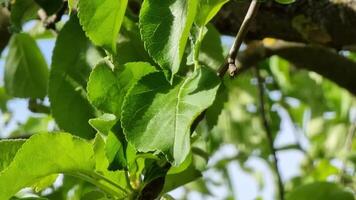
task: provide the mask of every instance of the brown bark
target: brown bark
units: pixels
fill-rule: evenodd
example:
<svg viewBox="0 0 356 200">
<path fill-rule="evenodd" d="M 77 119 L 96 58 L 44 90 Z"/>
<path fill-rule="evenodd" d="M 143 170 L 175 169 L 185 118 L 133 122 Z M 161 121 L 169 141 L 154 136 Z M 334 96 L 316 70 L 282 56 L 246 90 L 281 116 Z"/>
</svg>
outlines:
<svg viewBox="0 0 356 200">
<path fill-rule="evenodd" d="M 238 67 L 242 70 L 248 69 L 255 65 L 259 62 L 271 56 L 276 55 L 281 57 L 287 60 L 295 66 L 295 67 L 315 72 L 325 77 L 351 92 L 352 94 L 356 95 L 356 81 L 355 77 L 356 73 L 356 63 L 345 57 L 337 53 L 335 50 L 317 45 L 311 45 L 300 43 L 280 41 L 277 41 L 272 44 L 265 44 L 262 42 L 255 42 L 250 44 L 247 49 L 238 55 Z"/>
<path fill-rule="evenodd" d="M 4 49 L 8 42 L 11 35 L 9 31 L 10 20 L 10 16 L 9 11 L 5 8 L 1 7 L 1 4 L 0 7 L 0 56 L 3 49 Z"/>
<path fill-rule="evenodd" d="M 254 23 L 251 27 L 250 32 L 247 37 L 249 39 L 261 39 L 266 37 L 270 37 L 290 41 L 311 43 L 324 45 L 338 49 L 349 46 L 356 45 L 356 0 L 298 0 L 294 3 L 289 5 L 281 5 L 270 0 L 265 1 L 267 2 L 261 3 L 261 7 Z M 229 35 L 235 35 L 241 24 L 249 4 L 249 1 L 231 1 L 226 4 L 215 19 L 214 22 L 220 32 Z"/>
<path fill-rule="evenodd" d="M 245 69 L 270 56 L 277 55 L 282 57 L 293 63 L 296 67 L 314 71 L 338 84 L 356 95 L 356 63 L 337 53 L 341 49 L 356 50 L 356 0 L 298 0 L 294 3 L 289 5 L 283 5 L 276 3 L 272 0 L 267 0 L 261 4 L 260 10 L 251 26 L 246 38 L 247 41 L 256 40 L 260 40 L 267 37 L 275 38 L 289 42 L 279 42 L 274 46 L 264 46 L 261 42 L 257 47 L 255 42 L 245 51 L 239 54 L 238 61 Z M 214 21 L 215 26 L 221 33 L 229 35 L 235 35 L 241 24 L 249 4 L 249 1 L 242 1 L 231 1 L 225 5 Z"/>
</svg>

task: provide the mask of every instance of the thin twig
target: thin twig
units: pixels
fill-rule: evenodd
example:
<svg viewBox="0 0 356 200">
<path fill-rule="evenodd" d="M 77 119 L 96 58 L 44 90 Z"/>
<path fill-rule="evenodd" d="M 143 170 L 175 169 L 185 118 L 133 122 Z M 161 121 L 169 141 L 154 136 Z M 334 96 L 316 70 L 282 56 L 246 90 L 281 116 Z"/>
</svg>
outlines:
<svg viewBox="0 0 356 200">
<path fill-rule="evenodd" d="M 258 11 L 260 4 L 257 0 L 252 0 L 246 15 L 237 34 L 234 42 L 231 48 L 227 58 L 226 61 L 223 66 L 219 69 L 218 74 L 219 77 L 223 77 L 228 69 L 231 76 L 234 76 L 237 72 L 237 68 L 235 64 L 235 60 L 237 56 L 239 50 L 246 35 L 249 30 L 250 25 L 253 20 L 255 17 Z"/>
<path fill-rule="evenodd" d="M 34 113 L 37 113 L 50 114 L 50 108 L 47 106 L 43 104 L 41 103 L 43 102 L 38 102 L 38 100 L 36 99 L 30 99 L 28 105 L 29 110 Z"/>
<path fill-rule="evenodd" d="M 273 137 L 266 114 L 265 108 L 264 91 L 264 87 L 262 78 L 257 67 L 254 67 L 255 71 L 255 75 L 257 79 L 257 82 L 259 93 L 260 110 L 261 118 L 266 134 L 268 142 L 269 147 L 272 155 L 273 161 L 272 165 L 274 169 L 277 180 L 278 187 L 279 197 L 280 200 L 284 200 L 284 189 L 282 180 L 280 172 L 278 165 L 278 159 L 276 154 L 276 150 L 274 146 L 274 141 Z"/>
<path fill-rule="evenodd" d="M 60 21 L 65 13 L 67 12 L 68 8 L 68 2 L 66 1 L 64 1 L 62 7 L 54 14 L 50 16 L 48 16 L 46 12 L 43 10 L 39 10 L 38 15 L 43 24 L 46 29 L 56 31 L 54 32 L 58 32 L 58 30 L 56 28 L 56 23 Z"/>
</svg>

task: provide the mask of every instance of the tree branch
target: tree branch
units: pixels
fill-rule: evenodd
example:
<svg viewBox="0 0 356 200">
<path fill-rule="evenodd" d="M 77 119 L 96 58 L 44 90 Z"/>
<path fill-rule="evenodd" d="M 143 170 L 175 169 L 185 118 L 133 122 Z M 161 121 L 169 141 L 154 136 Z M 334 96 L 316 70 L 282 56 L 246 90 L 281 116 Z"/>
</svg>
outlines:
<svg viewBox="0 0 356 200">
<path fill-rule="evenodd" d="M 268 144 L 269 147 L 271 152 L 273 161 L 272 164 L 276 177 L 277 181 L 279 196 L 279 200 L 284 200 L 284 189 L 282 180 L 279 167 L 278 166 L 278 159 L 276 153 L 277 151 L 274 146 L 274 139 L 267 118 L 265 108 L 264 91 L 264 87 L 262 78 L 257 67 L 254 67 L 255 71 L 255 75 L 258 83 L 259 98 L 260 106 L 260 112 L 261 118 L 266 135 Z"/>
<path fill-rule="evenodd" d="M 257 13 L 259 8 L 259 4 L 258 0 L 252 0 L 250 4 L 249 8 L 242 23 L 238 32 L 235 38 L 235 40 L 229 52 L 227 59 L 227 61 L 219 71 L 218 74 L 219 77 L 225 76 L 224 75 L 228 69 L 231 76 L 234 76 L 237 69 L 235 64 L 235 60 L 242 43 L 245 38 L 246 35 L 249 30 L 250 25 L 252 21 L 255 17 Z"/>
<path fill-rule="evenodd" d="M 265 0 L 261 5 L 255 21 L 251 24 L 250 31 L 246 38 L 250 40 L 262 39 L 266 37 L 276 38 L 289 41 L 318 44 L 323 45 L 337 49 L 345 48 L 356 45 L 356 1 L 352 0 L 299 0 L 292 4 L 288 5 L 282 5 L 277 3 L 273 0 Z M 217 29 L 222 33 L 228 35 L 235 35 L 236 31 L 236 27 L 240 27 L 244 18 L 244 14 L 248 8 L 248 1 L 229 1 L 223 8 L 215 18 L 214 23 Z"/>
<path fill-rule="evenodd" d="M 243 71 L 254 66 L 259 62 L 274 55 L 280 56 L 290 62 L 296 67 L 312 71 L 317 73 L 325 77 L 346 89 L 352 94 L 356 95 L 356 80 L 354 76 L 356 73 L 356 63 L 349 59 L 339 54 L 335 50 L 317 45 L 310 45 L 299 43 L 289 42 L 278 40 L 270 44 L 262 42 L 254 42 L 249 45 L 245 51 L 239 53 L 237 61 L 238 68 L 239 68 Z"/>
<path fill-rule="evenodd" d="M 0 5 L 0 53 L 1 55 L 2 51 L 6 46 L 9 40 L 11 35 L 9 31 L 10 19 L 10 14 L 8 10 Z"/>
</svg>

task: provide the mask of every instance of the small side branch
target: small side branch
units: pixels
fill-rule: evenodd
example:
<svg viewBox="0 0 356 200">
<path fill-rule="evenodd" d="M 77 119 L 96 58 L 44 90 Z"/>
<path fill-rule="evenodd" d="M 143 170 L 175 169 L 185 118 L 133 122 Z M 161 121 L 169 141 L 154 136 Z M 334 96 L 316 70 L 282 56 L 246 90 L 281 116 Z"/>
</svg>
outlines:
<svg viewBox="0 0 356 200">
<path fill-rule="evenodd" d="M 219 69 L 218 74 L 219 77 L 223 77 L 225 74 L 228 69 L 229 73 L 232 77 L 233 76 L 237 73 L 237 68 L 235 64 L 235 60 L 237 56 L 238 52 L 247 33 L 249 29 L 251 23 L 255 17 L 258 11 L 260 4 L 257 0 L 252 0 L 251 3 L 239 30 L 237 34 L 234 42 L 231 48 L 227 58 L 226 61 L 223 66 Z"/>
<path fill-rule="evenodd" d="M 280 40 L 275 40 L 275 42 L 269 43 L 262 41 L 251 42 L 244 51 L 239 52 L 236 63 L 239 69 L 239 73 L 253 67 L 261 61 L 275 55 L 282 57 L 291 63 L 295 67 L 299 69 L 303 69 L 315 72 L 332 81 L 344 88 L 354 95 L 356 95 L 356 80 L 354 76 L 356 73 L 356 62 L 346 57 L 331 49 L 317 45 L 308 45 L 301 43 L 288 42 Z"/>
<path fill-rule="evenodd" d="M 261 76 L 257 67 L 254 67 L 255 71 L 255 75 L 257 79 L 258 85 L 259 97 L 260 109 L 261 119 L 265 130 L 268 143 L 272 156 L 273 162 L 272 164 L 277 180 L 278 187 L 279 197 L 280 200 L 284 200 L 284 189 L 282 180 L 279 167 L 278 166 L 278 159 L 276 153 L 277 151 L 274 146 L 274 141 L 273 137 L 267 118 L 265 109 L 264 90 L 263 81 Z"/>
<path fill-rule="evenodd" d="M 11 32 L 10 34 L 8 27 L 10 26 L 10 12 L 5 8 L 0 5 L 0 54 L 1 54 L 3 50 L 6 46 L 11 36 Z"/>
<path fill-rule="evenodd" d="M 67 12 L 68 8 L 68 2 L 66 1 L 65 0 L 61 8 L 54 14 L 50 16 L 48 16 L 46 12 L 43 10 L 42 9 L 38 11 L 38 15 L 43 24 L 46 29 L 52 30 L 56 32 L 58 31 L 56 27 L 56 23 L 60 21 L 65 13 Z"/>
</svg>

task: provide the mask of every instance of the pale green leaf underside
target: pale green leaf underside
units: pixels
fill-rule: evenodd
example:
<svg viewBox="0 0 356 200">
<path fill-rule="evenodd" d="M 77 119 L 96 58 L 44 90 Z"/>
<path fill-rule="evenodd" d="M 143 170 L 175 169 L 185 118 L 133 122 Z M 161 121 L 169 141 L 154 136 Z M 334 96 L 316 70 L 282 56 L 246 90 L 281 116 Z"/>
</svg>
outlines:
<svg viewBox="0 0 356 200">
<path fill-rule="evenodd" d="M 225 59 L 223 47 L 220 34 L 213 26 L 209 24 L 209 25 L 206 26 L 208 30 L 202 42 L 199 53 L 199 61 L 210 68 L 216 71 L 220 68 L 223 63 Z"/>
<path fill-rule="evenodd" d="M 77 5 L 79 0 L 68 0 L 68 6 L 70 11 L 71 11 L 76 8 L 77 8 Z"/>
<path fill-rule="evenodd" d="M 106 113 L 96 118 L 91 119 L 89 120 L 89 124 L 98 132 L 104 134 L 104 135 L 108 135 L 108 134 L 111 130 L 114 125 L 115 125 L 118 120 L 115 115 L 111 114 L 108 114 Z"/>
<path fill-rule="evenodd" d="M 220 81 L 215 74 L 207 69 L 202 68 L 195 74 L 184 80 L 176 78 L 171 86 L 165 79 L 164 75 L 160 72 L 150 74 L 142 78 L 130 91 L 124 102 L 122 116 L 122 124 L 127 140 L 136 147 L 138 151 L 146 152 L 153 151 L 163 152 L 171 162 L 177 165 L 183 162 L 190 150 L 190 127 L 195 118 L 202 112 L 211 105 L 215 97 Z"/>
<path fill-rule="evenodd" d="M 109 61 L 105 60 L 96 65 L 90 76 L 87 89 L 88 89 L 88 97 L 91 103 L 99 109 L 105 112 L 115 114 L 119 119 L 121 115 L 121 107 L 127 92 L 140 78 L 156 70 L 154 67 L 147 63 L 142 62 L 138 62 L 128 63 L 121 67 L 115 68 Z"/>
<path fill-rule="evenodd" d="M 53 116 L 60 128 L 73 134 L 86 138 L 94 138 L 95 132 L 88 123 L 88 120 L 95 117 L 93 108 L 87 99 L 85 90 L 88 77 L 91 69 L 86 58 L 87 52 L 89 48 L 89 42 L 86 37 L 79 24 L 78 19 L 73 15 L 63 28 L 60 33 L 57 40 L 53 55 L 49 86 L 49 99 L 51 103 L 51 110 Z"/>
<path fill-rule="evenodd" d="M 118 35 L 125 13 L 128 1 L 129 0 L 80 0 L 78 4 L 79 15 L 80 22 L 88 37 L 92 40 L 95 45 L 102 46 L 111 52 L 116 53 L 116 43 Z"/>
<path fill-rule="evenodd" d="M 14 34 L 11 39 L 9 46 L 9 52 L 6 60 L 5 69 L 5 86 L 7 93 L 13 96 L 17 97 L 28 98 L 43 98 L 47 93 L 48 75 L 49 77 L 48 68 L 46 62 L 42 54 L 35 41 L 28 34 L 22 33 L 20 34 Z"/>
<path fill-rule="evenodd" d="M 53 134 L 37 134 L 23 144 L 21 148 L 17 153 L 12 163 L 5 170 L 0 173 L 0 200 L 7 200 L 13 195 L 21 189 L 32 185 L 40 179 L 49 175 L 58 173 L 89 172 L 95 169 L 95 164 L 94 153 L 91 144 L 83 140 L 64 133 L 55 133 Z"/>
<path fill-rule="evenodd" d="M 198 26 L 202 27 L 206 25 L 218 12 L 224 4 L 228 2 L 230 0 L 200 0 L 199 3 L 199 11 L 197 14 L 195 21 Z"/>
<path fill-rule="evenodd" d="M 178 72 L 184 52 L 189 33 L 194 21 L 198 5 L 198 0 L 145 0 L 142 6 L 140 16 L 140 31 L 146 48 L 154 60 L 164 69 L 168 79 L 172 82 L 174 74 Z"/>
</svg>

